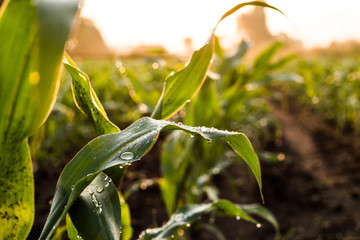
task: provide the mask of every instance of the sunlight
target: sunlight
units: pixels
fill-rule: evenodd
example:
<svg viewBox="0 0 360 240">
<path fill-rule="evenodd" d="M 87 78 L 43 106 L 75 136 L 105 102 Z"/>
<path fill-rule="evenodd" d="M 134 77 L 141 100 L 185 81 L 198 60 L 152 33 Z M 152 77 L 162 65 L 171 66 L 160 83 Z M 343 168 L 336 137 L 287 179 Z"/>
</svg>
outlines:
<svg viewBox="0 0 360 240">
<path fill-rule="evenodd" d="M 179 2 L 170 2 L 165 0 L 145 1 L 147 0 L 129 1 L 105 0 L 100 2 L 95 0 L 85 0 L 82 16 L 92 19 L 96 25 L 101 31 L 106 42 L 110 47 L 120 50 L 124 50 L 141 44 L 152 45 L 163 45 L 171 52 L 179 53 L 185 50 L 184 39 L 191 38 L 195 49 L 200 47 L 204 42 L 222 14 L 240 2 L 235 0 L 222 1 L 210 0 L 199 0 L 195 1 L 187 0 Z M 288 17 L 290 21 L 280 14 L 267 8 L 266 12 L 268 27 L 272 34 L 285 33 L 291 37 L 302 41 L 305 47 L 310 47 L 328 44 L 335 40 L 340 41 L 348 39 L 360 39 L 360 31 L 354 31 L 360 21 L 360 16 L 357 12 L 360 6 L 360 1 L 349 0 L 346 5 L 333 0 L 320 0 L 315 2 L 308 0 L 297 1 L 277 0 L 269 0 L 267 2 L 283 11 Z M 217 30 L 217 34 L 223 38 L 229 47 L 243 37 L 236 27 L 236 17 L 253 8 L 249 7 L 223 22 Z"/>
</svg>

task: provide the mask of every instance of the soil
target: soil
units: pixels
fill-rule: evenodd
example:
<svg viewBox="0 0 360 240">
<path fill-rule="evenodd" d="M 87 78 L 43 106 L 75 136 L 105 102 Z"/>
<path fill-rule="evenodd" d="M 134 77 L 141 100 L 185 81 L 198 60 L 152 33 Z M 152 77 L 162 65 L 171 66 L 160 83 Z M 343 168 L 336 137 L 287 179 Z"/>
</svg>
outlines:
<svg viewBox="0 0 360 240">
<path fill-rule="evenodd" d="M 281 107 L 279 103 L 272 103 L 274 115 L 282 126 L 283 135 L 282 144 L 278 146 L 274 145 L 268 146 L 269 150 L 285 154 L 285 160 L 275 163 L 261 162 L 262 168 L 263 190 L 265 201 L 265 205 L 276 217 L 279 223 L 282 239 L 304 240 L 308 239 L 329 240 L 360 240 L 360 138 L 347 134 L 341 135 L 333 128 L 310 109 L 303 106 L 290 99 L 287 108 Z M 134 231 L 133 239 L 137 238 L 141 231 L 149 227 L 161 226 L 168 218 L 157 186 L 153 185 L 132 194 L 128 200 L 131 211 Z M 227 177 L 223 174 L 217 175 L 214 179 L 214 183 L 220 188 L 220 197 L 240 203 L 262 203 L 256 183 L 243 163 L 227 169 L 237 184 L 238 193 L 234 193 Z M 250 223 L 228 218 L 204 216 L 201 221 L 216 225 L 223 233 L 227 239 L 275 239 L 274 228 L 268 223 L 259 219 L 263 226 L 259 228 Z M 35 173 L 36 193 L 36 221 L 28 239 L 37 239 L 50 208 L 49 202 L 54 193 L 56 182 L 61 170 L 48 170 Z M 157 146 L 140 161 L 132 165 L 126 177 L 124 184 L 124 189 L 137 179 L 145 177 L 149 178 L 160 177 Z M 194 227 L 193 239 L 217 239 L 205 230 L 198 230 Z"/>
</svg>

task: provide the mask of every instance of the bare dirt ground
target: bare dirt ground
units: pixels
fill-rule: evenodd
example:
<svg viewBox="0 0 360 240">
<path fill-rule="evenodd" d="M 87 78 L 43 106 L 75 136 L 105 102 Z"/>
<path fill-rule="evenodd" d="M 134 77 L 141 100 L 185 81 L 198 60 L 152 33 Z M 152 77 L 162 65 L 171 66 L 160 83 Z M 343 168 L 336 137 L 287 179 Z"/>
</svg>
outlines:
<svg viewBox="0 0 360 240">
<path fill-rule="evenodd" d="M 351 240 L 360 239 L 360 143 L 359 138 L 349 135 L 340 135 L 331 127 L 315 114 L 291 100 L 288 109 L 283 109 L 274 103 L 274 114 L 281 124 L 283 131 L 283 150 L 286 155 L 286 160 L 282 163 L 273 165 L 263 164 L 264 193 L 267 207 L 275 214 L 279 221 L 283 234 L 289 233 L 291 239 L 344 239 Z"/>
</svg>

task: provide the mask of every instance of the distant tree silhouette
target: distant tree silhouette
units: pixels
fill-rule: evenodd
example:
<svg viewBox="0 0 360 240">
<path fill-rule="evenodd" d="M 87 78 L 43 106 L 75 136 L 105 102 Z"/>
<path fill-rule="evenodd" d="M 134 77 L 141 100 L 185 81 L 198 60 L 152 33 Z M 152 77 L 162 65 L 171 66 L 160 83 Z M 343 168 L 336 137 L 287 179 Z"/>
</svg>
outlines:
<svg viewBox="0 0 360 240">
<path fill-rule="evenodd" d="M 264 10 L 264 8 L 256 7 L 255 6 L 254 10 L 246 14 L 241 15 L 238 19 L 238 29 L 244 32 L 250 39 L 253 43 L 254 45 L 258 45 L 273 39 L 274 37 L 270 32 L 267 27 L 266 22 L 266 18 Z"/>
</svg>

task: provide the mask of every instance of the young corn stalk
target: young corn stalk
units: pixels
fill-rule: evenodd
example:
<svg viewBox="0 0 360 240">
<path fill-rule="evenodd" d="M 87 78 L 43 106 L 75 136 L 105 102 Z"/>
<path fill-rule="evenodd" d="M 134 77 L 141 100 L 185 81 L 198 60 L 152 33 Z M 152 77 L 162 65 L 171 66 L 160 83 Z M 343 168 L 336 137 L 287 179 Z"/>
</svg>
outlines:
<svg viewBox="0 0 360 240">
<path fill-rule="evenodd" d="M 104 134 L 91 141 L 74 157 L 64 169 L 59 179 L 51 209 L 40 239 L 50 239 L 65 216 L 69 212 L 68 225 L 68 232 L 78 233 L 85 239 L 130 239 L 129 235 L 121 235 L 121 216 L 119 196 L 111 178 L 104 173 L 116 166 L 124 167 L 118 174 L 124 175 L 126 166 L 139 159 L 151 149 L 161 131 L 179 130 L 198 135 L 208 140 L 222 139 L 248 164 L 254 175 L 261 191 L 262 186 L 259 161 L 247 137 L 242 133 L 223 131 L 211 128 L 186 126 L 181 123 L 175 123 L 166 120 L 184 106 L 186 102 L 196 94 L 204 82 L 213 54 L 214 34 L 217 24 L 204 47 L 194 53 L 187 67 L 168 77 L 165 83 L 163 92 L 151 117 L 140 119 L 122 131 L 110 122 L 94 91 L 90 85 L 86 75 L 68 58 L 64 65 L 73 77 L 73 91 L 76 104 L 93 122 L 98 133 Z M 27 140 L 46 119 L 52 107 L 57 95 L 64 45 L 68 35 L 72 21 L 78 8 L 79 2 L 74 0 L 55 1 L 47 0 L 12 0 L 4 3 L 0 13 L 0 36 L 8 36 L 0 39 L 0 49 L 2 54 L 0 59 L 0 162 L 5 170 L 1 171 L 0 222 L 2 226 L 0 233 L 1 239 L 25 239 L 30 229 L 34 215 L 34 195 L 31 162 Z M 177 211 L 163 227 L 146 231 L 138 238 L 145 239 L 156 239 L 171 238 L 179 229 L 196 220 L 199 215 L 209 211 L 221 210 L 229 216 L 238 217 L 257 223 L 239 206 L 225 200 L 219 200 L 211 203 L 187 206 Z M 219 22 L 244 6 L 253 5 L 277 9 L 262 2 L 254 1 L 237 5 L 222 16 Z M 79 236 L 68 234 L 73 240 Z"/>
</svg>

